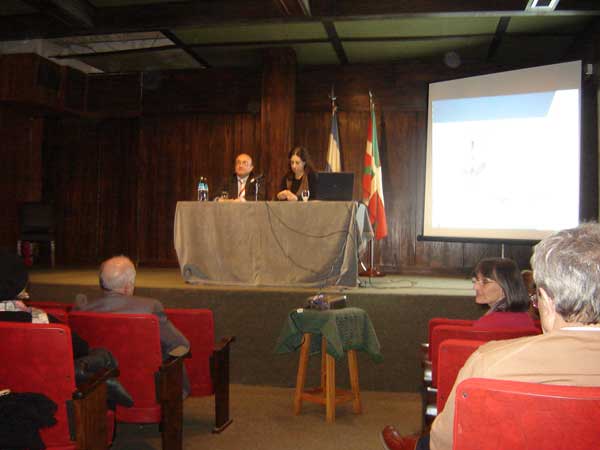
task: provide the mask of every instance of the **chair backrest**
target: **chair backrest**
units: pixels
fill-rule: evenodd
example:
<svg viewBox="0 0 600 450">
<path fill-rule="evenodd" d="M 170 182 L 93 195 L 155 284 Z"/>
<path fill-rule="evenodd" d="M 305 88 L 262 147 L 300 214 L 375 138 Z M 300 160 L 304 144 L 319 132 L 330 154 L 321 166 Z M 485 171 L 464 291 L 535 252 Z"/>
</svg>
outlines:
<svg viewBox="0 0 600 450">
<path fill-rule="evenodd" d="M 439 347 L 442 342 L 447 339 L 458 339 L 488 341 L 510 339 L 538 334 L 541 332 L 536 328 L 511 328 L 475 329 L 471 326 L 449 325 L 440 325 L 433 328 L 432 333 L 430 346 L 432 369 L 432 385 L 436 387 L 438 356 Z"/>
<path fill-rule="evenodd" d="M 434 317 L 429 320 L 428 325 L 428 339 L 429 345 L 429 360 L 432 361 L 431 356 L 431 343 L 432 331 L 436 326 L 443 325 L 457 325 L 468 326 L 472 325 L 475 321 L 474 320 L 460 319 L 454 319 L 438 317 Z"/>
<path fill-rule="evenodd" d="M 72 329 L 88 342 L 91 347 L 102 347 L 107 349 L 118 359 L 120 374 L 119 380 L 131 395 L 134 401 L 134 406 L 130 408 L 117 406 L 117 420 L 122 422 L 145 423 L 160 423 L 160 406 L 157 399 L 157 373 L 162 363 L 158 318 L 151 314 L 131 314 L 86 312 L 74 311 L 69 314 L 69 323 Z"/>
<path fill-rule="evenodd" d="M 59 448 L 63 450 L 75 450 L 76 446 L 75 441 L 71 439 L 67 409 L 67 405 L 71 400 L 75 390 L 74 369 L 70 330 L 66 325 L 0 322 L 0 386 L 16 392 L 33 392 L 42 393 L 55 402 L 58 407 L 55 417 L 57 421 L 56 425 L 41 430 L 41 437 L 48 448 Z"/>
<path fill-rule="evenodd" d="M 440 345 L 438 354 L 437 375 L 437 389 L 436 404 L 438 413 L 442 411 L 459 372 L 470 355 L 481 345 L 485 343 L 484 341 L 474 340 L 446 339 Z"/>
<path fill-rule="evenodd" d="M 27 301 L 27 305 L 31 307 L 37 308 L 42 310 L 48 314 L 53 316 L 62 322 L 68 325 L 68 313 L 73 306 L 70 304 L 56 302 L 44 301 Z"/>
<path fill-rule="evenodd" d="M 72 309 L 73 305 L 69 303 L 56 302 L 50 301 L 29 301 L 29 300 L 25 302 L 29 306 L 38 308 L 44 310 L 47 308 L 59 308 L 64 310 L 68 312 Z"/>
<path fill-rule="evenodd" d="M 54 230 L 54 210 L 51 204 L 40 202 L 25 202 L 20 205 L 19 213 L 20 223 L 20 229 L 21 233 L 52 233 Z"/>
<path fill-rule="evenodd" d="M 600 447 L 600 387 L 585 387 L 563 386 L 500 380 L 473 378 L 461 382 L 457 389 L 454 428 L 454 450 L 497 450 L 512 449 L 535 450 L 539 449 L 550 450 L 568 449 L 573 450 L 586 450 Z"/>
<path fill-rule="evenodd" d="M 210 366 L 210 358 L 213 352 L 215 344 L 214 333 L 214 322 L 212 310 L 204 309 L 165 309 L 165 312 L 170 320 L 183 334 L 189 340 L 191 348 L 191 357 L 185 359 L 184 362 L 191 385 L 190 396 L 203 396 L 212 395 L 214 392 Z"/>
</svg>

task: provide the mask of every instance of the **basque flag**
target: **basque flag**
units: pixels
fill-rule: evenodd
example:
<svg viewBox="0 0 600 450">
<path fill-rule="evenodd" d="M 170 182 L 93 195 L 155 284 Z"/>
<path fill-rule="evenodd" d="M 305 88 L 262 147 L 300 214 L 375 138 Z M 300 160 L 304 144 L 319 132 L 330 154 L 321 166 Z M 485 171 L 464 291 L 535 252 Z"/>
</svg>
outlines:
<svg viewBox="0 0 600 450">
<path fill-rule="evenodd" d="M 371 105 L 371 116 L 364 160 L 364 168 L 362 181 L 363 201 L 367 206 L 369 212 L 369 216 L 375 235 L 375 239 L 378 240 L 387 236 L 387 226 L 384 203 L 382 180 L 381 162 L 379 156 L 376 122 L 374 105 Z"/>
</svg>

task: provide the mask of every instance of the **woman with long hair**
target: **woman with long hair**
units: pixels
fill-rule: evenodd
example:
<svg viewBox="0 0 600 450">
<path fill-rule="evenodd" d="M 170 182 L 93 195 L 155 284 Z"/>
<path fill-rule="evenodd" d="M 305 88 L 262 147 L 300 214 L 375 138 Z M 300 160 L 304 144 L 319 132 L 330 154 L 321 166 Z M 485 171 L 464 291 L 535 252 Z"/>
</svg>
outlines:
<svg viewBox="0 0 600 450">
<path fill-rule="evenodd" d="M 488 305 L 489 309 L 484 316 L 475 322 L 474 326 L 482 328 L 499 327 L 534 327 L 534 322 L 528 312 L 530 304 L 530 299 L 517 264 L 513 260 L 506 258 L 487 258 L 481 260 L 474 269 L 472 281 L 475 292 L 475 303 L 483 305 Z"/>
<path fill-rule="evenodd" d="M 297 201 L 303 198 L 303 192 L 307 199 L 312 199 L 316 198 L 316 174 L 312 166 L 308 152 L 306 148 L 301 146 L 297 146 L 288 153 L 289 167 L 281 182 L 280 189 L 276 196 L 278 200 Z"/>
</svg>

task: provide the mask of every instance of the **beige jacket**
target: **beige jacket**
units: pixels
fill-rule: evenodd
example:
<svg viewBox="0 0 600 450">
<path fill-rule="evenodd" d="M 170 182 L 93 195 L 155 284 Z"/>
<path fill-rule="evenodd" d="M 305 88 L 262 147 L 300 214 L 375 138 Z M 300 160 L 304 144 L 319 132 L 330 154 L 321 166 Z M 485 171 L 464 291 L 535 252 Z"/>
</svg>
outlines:
<svg viewBox="0 0 600 450">
<path fill-rule="evenodd" d="M 545 334 L 509 340 L 490 342 L 480 347 L 468 360 L 458 374 L 457 379 L 443 411 L 438 416 L 432 424 L 430 443 L 430 450 L 452 450 L 453 437 L 454 407 L 456 387 L 462 380 L 474 377 L 490 378 L 561 385 L 600 386 L 600 328 L 590 328 L 584 331 L 560 330 Z"/>
</svg>

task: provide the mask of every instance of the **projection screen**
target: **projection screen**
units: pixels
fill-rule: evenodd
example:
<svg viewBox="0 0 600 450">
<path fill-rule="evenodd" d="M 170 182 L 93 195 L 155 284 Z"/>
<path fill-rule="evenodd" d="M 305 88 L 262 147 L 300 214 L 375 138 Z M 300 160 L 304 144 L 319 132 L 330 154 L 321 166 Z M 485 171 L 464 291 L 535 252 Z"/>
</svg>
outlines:
<svg viewBox="0 0 600 450">
<path fill-rule="evenodd" d="M 579 222 L 580 162 L 580 123 L 581 61 L 576 61 L 435 83 L 429 85 L 429 96 L 423 237 L 460 240 L 495 239 L 503 241 L 518 240 L 536 241 L 559 229 L 576 226 Z"/>
</svg>

